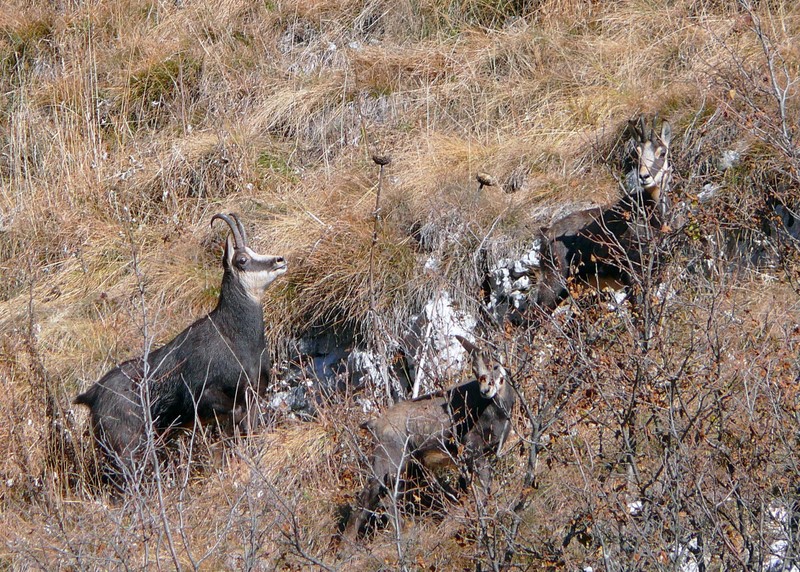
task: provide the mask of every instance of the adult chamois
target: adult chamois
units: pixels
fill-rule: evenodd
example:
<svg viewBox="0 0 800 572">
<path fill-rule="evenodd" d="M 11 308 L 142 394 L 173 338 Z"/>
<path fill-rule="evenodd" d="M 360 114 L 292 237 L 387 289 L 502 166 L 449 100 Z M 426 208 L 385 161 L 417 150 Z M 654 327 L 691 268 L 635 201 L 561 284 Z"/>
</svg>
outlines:
<svg viewBox="0 0 800 572">
<path fill-rule="evenodd" d="M 609 208 L 596 207 L 571 213 L 541 231 L 542 252 L 539 281 L 535 297 L 536 310 L 549 314 L 568 296 L 569 284 L 577 282 L 600 289 L 609 284 L 625 287 L 627 291 L 634 287 L 657 253 L 656 235 L 664 229 L 669 204 L 667 195 L 672 171 L 669 155 L 671 128 L 668 122 L 662 122 L 660 135 L 655 132 L 655 118 L 652 127 L 646 125 L 641 116 L 637 124 L 631 123 L 636 161 L 633 190 Z"/>
<path fill-rule="evenodd" d="M 74 403 L 89 406 L 92 427 L 96 443 L 113 466 L 123 470 L 140 457 L 147 436 L 162 435 L 177 427 L 192 427 L 197 423 L 216 423 L 226 433 L 251 421 L 247 405 L 248 391 L 262 396 L 268 385 L 271 362 L 265 346 L 264 317 L 261 299 L 267 286 L 286 271 L 287 264 L 282 256 L 256 254 L 248 245 L 245 231 L 237 215 L 214 214 L 210 222 L 220 219 L 230 227 L 222 260 L 224 271 L 219 299 L 215 309 L 191 325 L 164 346 L 121 364 L 110 371 L 84 393 L 77 396 Z"/>
<path fill-rule="evenodd" d="M 429 471 L 448 466 L 464 466 L 470 475 L 477 473 L 482 485 L 488 490 L 490 475 L 489 456 L 499 451 L 510 429 L 510 416 L 516 398 L 514 390 L 507 381 L 506 370 L 498 363 L 490 361 L 488 355 L 466 339 L 456 336 L 464 348 L 471 354 L 475 379 L 452 388 L 398 403 L 390 408 L 380 417 L 361 426 L 368 429 L 374 441 L 374 450 L 371 457 L 371 473 L 365 487 L 358 496 L 345 529 L 344 537 L 352 541 L 362 532 L 381 499 L 399 484 L 397 479 L 406 477 L 410 462 Z"/>
</svg>

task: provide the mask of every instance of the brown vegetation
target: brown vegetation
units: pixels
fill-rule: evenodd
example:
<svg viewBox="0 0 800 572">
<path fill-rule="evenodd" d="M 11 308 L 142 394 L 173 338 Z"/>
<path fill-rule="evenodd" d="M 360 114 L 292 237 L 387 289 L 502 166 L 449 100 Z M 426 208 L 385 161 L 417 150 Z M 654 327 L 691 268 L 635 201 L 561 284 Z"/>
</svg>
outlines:
<svg viewBox="0 0 800 572">
<path fill-rule="evenodd" d="M 781 232 L 772 206 L 799 207 L 800 7 L 790 0 L 756 2 L 591 0 L 367 2 L 208 0 L 9 2 L 0 5 L 0 472 L 0 566 L 12 569 L 388 569 L 675 570 L 692 559 L 709 570 L 767 569 L 773 555 L 798 566 L 800 503 L 800 317 L 798 244 Z M 278 413 L 261 433 L 228 445 L 202 432 L 176 441 L 163 462 L 149 468 L 122 499 L 97 486 L 85 412 L 70 409 L 71 398 L 150 342 L 163 343 L 211 308 L 218 295 L 220 238 L 207 224 L 213 212 L 240 212 L 254 248 L 287 254 L 290 270 L 265 299 L 267 335 L 279 363 L 289 340 L 316 326 L 348 327 L 370 348 L 401 333 L 431 294 L 446 286 L 459 307 L 481 315 L 481 250 L 487 262 L 518 256 L 565 205 L 612 202 L 618 197 L 624 125 L 640 114 L 668 119 L 673 127 L 674 202 L 684 205 L 661 281 L 644 286 L 645 309 L 608 311 L 602 297 L 583 296 L 535 332 L 486 325 L 504 349 L 520 401 L 511 436 L 495 468 L 494 493 L 487 499 L 478 491 L 427 509 L 408 499 L 406 528 L 379 527 L 371 537 L 352 545 L 337 538 L 346 509 L 366 481 L 365 448 L 355 429 L 366 418 L 357 395 L 332 396 L 309 422 Z M 376 220 L 377 154 L 388 155 Z M 637 348 L 641 323 L 659 324 L 647 348 Z M 496 186 L 475 185 L 478 172 L 489 173 Z M 428 229 L 424 246 L 413 235 L 422 226 Z M 425 270 L 431 255 L 439 261 L 438 272 Z M 753 243 L 767 253 L 752 259 Z"/>
</svg>

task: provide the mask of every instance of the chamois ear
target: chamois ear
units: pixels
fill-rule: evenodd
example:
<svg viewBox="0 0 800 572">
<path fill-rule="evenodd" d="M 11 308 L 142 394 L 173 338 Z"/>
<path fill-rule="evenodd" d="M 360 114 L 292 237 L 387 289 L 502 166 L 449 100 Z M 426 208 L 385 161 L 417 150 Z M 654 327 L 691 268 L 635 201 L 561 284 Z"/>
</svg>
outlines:
<svg viewBox="0 0 800 572">
<path fill-rule="evenodd" d="M 480 349 L 474 344 L 465 338 L 460 335 L 456 334 L 455 337 L 468 353 L 472 355 L 480 354 Z"/>
<path fill-rule="evenodd" d="M 223 255 L 223 264 L 224 268 L 232 268 L 232 260 L 234 255 L 235 249 L 235 244 L 234 239 L 232 234 L 228 234 L 225 244 Z"/>
<path fill-rule="evenodd" d="M 489 378 L 490 372 L 483 358 L 483 353 L 480 348 L 468 340 L 459 335 L 454 335 L 459 342 L 472 357 L 472 365 L 473 373 L 478 380 L 484 380 Z"/>
<path fill-rule="evenodd" d="M 671 138 L 671 126 L 668 122 L 664 121 L 662 124 L 662 126 L 660 138 L 663 145 L 668 146 L 670 142 Z"/>
</svg>

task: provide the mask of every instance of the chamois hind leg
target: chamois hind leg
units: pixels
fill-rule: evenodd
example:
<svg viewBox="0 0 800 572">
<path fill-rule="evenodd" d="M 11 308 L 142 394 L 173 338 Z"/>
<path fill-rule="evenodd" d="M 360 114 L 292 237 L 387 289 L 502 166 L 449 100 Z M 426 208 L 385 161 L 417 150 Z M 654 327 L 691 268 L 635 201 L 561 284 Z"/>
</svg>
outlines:
<svg viewBox="0 0 800 572">
<path fill-rule="evenodd" d="M 141 424 L 141 418 L 133 419 L 129 416 L 123 416 L 119 418 L 121 422 L 115 426 L 112 422 L 107 426 L 100 420 L 94 428 L 94 437 L 98 446 L 96 450 L 101 461 L 100 466 L 101 470 L 100 477 L 102 481 L 110 485 L 117 493 L 121 494 L 125 492 L 127 482 L 134 480 L 142 462 L 145 446 Z"/>
</svg>

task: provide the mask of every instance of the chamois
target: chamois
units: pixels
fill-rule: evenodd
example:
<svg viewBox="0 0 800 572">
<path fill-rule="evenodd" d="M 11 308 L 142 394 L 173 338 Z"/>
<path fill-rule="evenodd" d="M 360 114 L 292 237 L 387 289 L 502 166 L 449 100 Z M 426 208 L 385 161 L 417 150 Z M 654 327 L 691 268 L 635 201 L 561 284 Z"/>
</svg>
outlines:
<svg viewBox="0 0 800 572">
<path fill-rule="evenodd" d="M 571 213 L 541 231 L 542 252 L 539 283 L 535 297 L 536 309 L 549 313 L 568 296 L 568 281 L 578 281 L 599 288 L 608 283 L 621 285 L 628 289 L 632 287 L 645 262 L 642 254 L 651 249 L 655 234 L 665 226 L 668 206 L 668 188 L 671 177 L 669 150 L 671 131 L 669 123 L 663 122 L 660 135 L 655 134 L 655 119 L 652 128 L 646 125 L 641 116 L 637 125 L 633 126 L 637 169 L 635 174 L 636 188 L 608 209 L 597 207 Z"/>
<path fill-rule="evenodd" d="M 244 228 L 236 215 L 214 214 L 211 224 L 218 218 L 228 224 L 231 232 L 227 238 L 222 261 L 224 271 L 219 299 L 216 308 L 190 326 L 165 345 L 142 356 L 124 362 L 107 373 L 86 391 L 75 398 L 74 403 L 88 406 L 96 444 L 112 465 L 122 470 L 139 457 L 149 424 L 157 435 L 161 435 L 176 427 L 193 427 L 195 423 L 217 423 L 224 432 L 229 433 L 238 425 L 247 430 L 250 420 L 246 395 L 250 390 L 262 396 L 268 386 L 271 363 L 265 346 L 264 317 L 261 299 L 267 286 L 286 271 L 287 264 L 282 256 L 258 254 L 249 248 Z"/>
<path fill-rule="evenodd" d="M 477 473 L 483 487 L 488 488 L 490 475 L 487 457 L 501 448 L 510 428 L 510 416 L 515 400 L 514 390 L 507 381 L 505 369 L 496 362 L 491 369 L 487 366 L 488 356 L 476 346 L 460 336 L 455 336 L 472 357 L 475 379 L 452 388 L 398 403 L 390 408 L 380 417 L 361 425 L 371 433 L 375 446 L 371 459 L 371 474 L 365 487 L 358 496 L 343 536 L 352 541 L 358 537 L 381 498 L 397 484 L 396 479 L 406 477 L 410 462 L 427 469 L 452 466 L 463 460 L 470 474 Z"/>
</svg>

